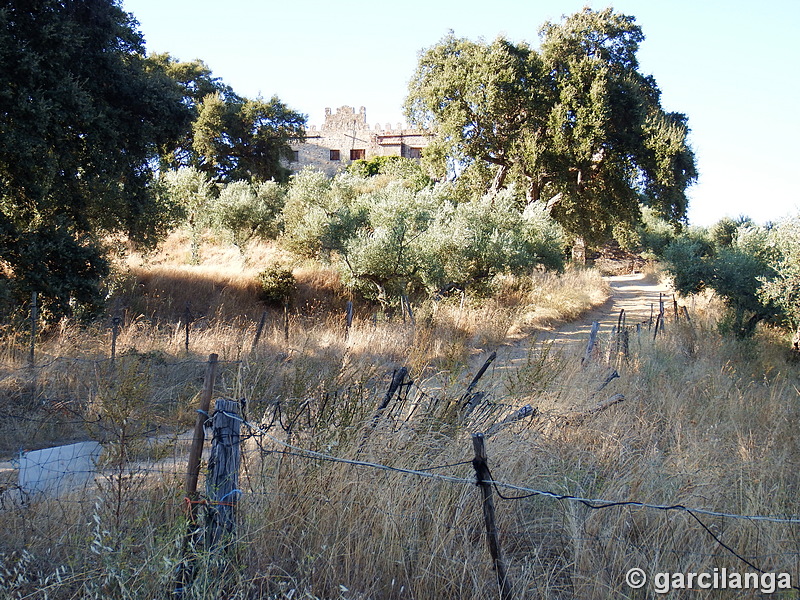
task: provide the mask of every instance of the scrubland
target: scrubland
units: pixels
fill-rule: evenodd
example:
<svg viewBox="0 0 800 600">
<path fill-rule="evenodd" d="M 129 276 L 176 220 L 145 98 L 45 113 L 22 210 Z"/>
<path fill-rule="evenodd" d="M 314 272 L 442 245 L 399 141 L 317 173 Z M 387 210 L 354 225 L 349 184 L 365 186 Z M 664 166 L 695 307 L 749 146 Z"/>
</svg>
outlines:
<svg viewBox="0 0 800 600">
<path fill-rule="evenodd" d="M 625 585 L 625 572 L 636 566 L 648 573 L 726 570 L 791 572 L 798 585 L 798 523 L 735 518 L 739 516 L 794 517 L 800 513 L 797 426 L 800 376 L 777 333 L 765 329 L 746 343 L 722 337 L 716 326 L 719 308 L 712 299 L 694 303 L 690 321 L 670 322 L 657 337 L 646 326 L 630 331 L 627 357 L 606 331 L 593 358 L 582 364 L 583 349 L 548 340 L 547 332 L 603 303 L 609 292 L 597 271 L 574 268 L 559 276 L 541 273 L 502 282 L 494 298 L 452 297 L 412 304 L 414 317 L 350 298 L 334 271 L 309 263 L 295 263 L 272 247 L 253 245 L 247 251 L 207 245 L 201 265 L 187 266 L 184 241 L 174 237 L 156 257 L 130 257 L 120 268 L 115 308 L 121 316 L 114 362 L 110 361 L 111 323 L 81 328 L 68 322 L 49 328 L 37 342 L 35 367 L 26 364 L 28 348 L 24 331 L 3 337 L 2 453 L 80 439 L 100 439 L 105 447 L 96 484 L 53 498 L 33 498 L 22 505 L 6 500 L 0 508 L 0 594 L 9 598 L 170 598 L 188 524 L 184 501 L 185 433 L 193 426 L 207 355 L 217 352 L 220 362 L 215 397 L 247 398 L 244 437 L 236 538 L 224 552 L 196 548 L 194 581 L 184 598 L 500 598 L 486 543 L 480 495 L 473 480 L 471 433 L 482 432 L 526 404 L 538 412 L 486 436 L 492 478 L 522 489 L 498 486 L 495 501 L 501 543 L 515 598 L 646 598 L 653 588 L 634 590 Z M 255 329 L 263 313 L 254 277 L 266 262 L 292 265 L 298 286 L 288 313 L 288 338 L 282 310 L 268 309 L 262 338 L 254 345 Z M 486 394 L 467 415 L 465 389 L 491 350 L 500 354 L 473 390 Z M 394 370 L 405 366 L 412 381 L 378 413 Z M 355 301 L 355 324 L 345 331 L 344 302 Z M 601 410 L 592 410 L 616 393 L 625 400 Z M 188 352 L 185 347 L 187 301 L 192 318 Z M 704 592 L 707 598 L 730 598 L 731 590 Z M 689 597 L 697 591 L 676 590 L 672 597 Z M 600 508 L 606 501 L 635 503 Z M 5 480 L 7 500 L 14 481 Z"/>
</svg>

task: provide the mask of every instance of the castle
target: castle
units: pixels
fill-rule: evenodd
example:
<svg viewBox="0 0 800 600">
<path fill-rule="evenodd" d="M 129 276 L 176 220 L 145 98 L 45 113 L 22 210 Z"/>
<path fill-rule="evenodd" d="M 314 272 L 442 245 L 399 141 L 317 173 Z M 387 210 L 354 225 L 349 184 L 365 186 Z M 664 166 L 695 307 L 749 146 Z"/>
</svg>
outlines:
<svg viewBox="0 0 800 600">
<path fill-rule="evenodd" d="M 368 159 L 378 156 L 398 156 L 415 159 L 419 158 L 433 136 L 429 131 L 418 129 L 405 129 L 399 124 L 393 129 L 389 123 L 383 128 L 378 124 L 371 130 L 366 119 L 366 109 L 362 106 L 357 113 L 354 108 L 349 106 L 343 106 L 332 112 L 330 108 L 325 108 L 325 121 L 318 131 L 315 125 L 306 130 L 306 142 L 292 144 L 294 159 L 290 166 L 294 172 L 306 167 L 312 167 L 331 175 L 350 162 L 359 159 Z"/>
</svg>

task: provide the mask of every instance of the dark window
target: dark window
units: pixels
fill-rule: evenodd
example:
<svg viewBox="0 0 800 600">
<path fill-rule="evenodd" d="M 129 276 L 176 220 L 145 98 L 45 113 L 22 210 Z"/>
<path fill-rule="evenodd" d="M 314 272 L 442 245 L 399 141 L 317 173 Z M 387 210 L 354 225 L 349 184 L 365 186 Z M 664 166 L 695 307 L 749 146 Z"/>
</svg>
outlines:
<svg viewBox="0 0 800 600">
<path fill-rule="evenodd" d="M 422 148 L 416 147 L 410 147 L 409 150 L 409 158 L 416 159 L 420 159 L 422 155 Z"/>
<path fill-rule="evenodd" d="M 297 150 L 293 150 L 292 153 L 292 157 L 291 161 L 294 162 L 299 162 L 299 151 Z"/>
<path fill-rule="evenodd" d="M 330 160 L 333 161 L 339 161 L 340 159 L 340 151 L 331 149 L 330 152 Z"/>
<path fill-rule="evenodd" d="M 365 157 L 365 150 L 363 149 L 351 149 L 350 152 L 350 160 L 355 160 L 364 159 Z"/>
</svg>

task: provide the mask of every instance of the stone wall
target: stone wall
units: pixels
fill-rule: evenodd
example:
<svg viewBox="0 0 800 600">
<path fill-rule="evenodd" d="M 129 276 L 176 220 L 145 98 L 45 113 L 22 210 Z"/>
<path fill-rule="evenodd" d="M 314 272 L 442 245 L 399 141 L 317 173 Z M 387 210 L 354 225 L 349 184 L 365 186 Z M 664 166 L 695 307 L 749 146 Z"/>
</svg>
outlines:
<svg viewBox="0 0 800 600">
<path fill-rule="evenodd" d="M 424 130 L 403 128 L 401 123 L 394 127 L 387 123 L 383 128 L 379 123 L 372 128 L 367 123 L 365 107 L 361 107 L 358 112 L 351 106 L 342 106 L 333 111 L 329 108 L 325 108 L 325 121 L 318 130 L 315 125 L 306 131 L 306 143 L 292 145 L 296 158 L 289 166 L 294 172 L 310 166 L 321 170 L 331 176 L 354 160 L 361 158 L 369 159 L 376 156 L 399 156 L 418 159 L 432 137 L 430 133 Z"/>
</svg>

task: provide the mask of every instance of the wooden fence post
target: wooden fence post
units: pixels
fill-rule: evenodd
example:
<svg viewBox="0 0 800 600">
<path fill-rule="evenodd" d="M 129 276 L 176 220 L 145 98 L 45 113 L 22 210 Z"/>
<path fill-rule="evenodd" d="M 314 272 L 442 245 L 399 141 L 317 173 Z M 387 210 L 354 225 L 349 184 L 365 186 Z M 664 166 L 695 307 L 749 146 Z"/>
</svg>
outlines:
<svg viewBox="0 0 800 600">
<path fill-rule="evenodd" d="M 194 564 L 192 548 L 198 539 L 199 528 L 197 524 L 197 509 L 198 505 L 197 486 L 200 468 L 200 463 L 204 441 L 204 425 L 208 418 L 208 412 L 215 382 L 218 364 L 218 354 L 210 354 L 206 368 L 203 388 L 200 399 L 200 405 L 196 422 L 192 444 L 190 448 L 185 486 L 188 522 L 187 527 L 187 532 L 183 540 L 182 559 L 176 570 L 176 576 L 174 594 L 177 598 L 182 598 L 187 587 L 191 584 L 194 574 Z"/>
<path fill-rule="evenodd" d="M 403 320 L 405 323 L 405 317 L 406 313 L 407 313 L 412 325 L 415 326 L 415 317 L 408 296 L 404 294 L 401 297 L 401 310 L 405 311 L 403 312 Z"/>
<path fill-rule="evenodd" d="M 185 351 L 188 355 L 189 352 L 190 332 L 190 325 L 193 320 L 193 316 L 190 309 L 190 304 L 188 301 L 185 306 L 185 312 L 184 316 L 185 324 Z"/>
<path fill-rule="evenodd" d="M 590 335 L 586 350 L 581 362 L 582 365 L 587 363 L 591 358 L 592 353 L 595 345 L 598 332 L 600 327 L 600 322 L 594 321 L 591 328 Z"/>
<path fill-rule="evenodd" d="M 263 311 L 259 322 L 257 326 L 256 332 L 251 346 L 251 353 L 255 351 L 257 347 L 265 325 L 267 316 L 267 311 Z"/>
<path fill-rule="evenodd" d="M 31 325 L 30 347 L 29 356 L 29 363 L 32 368 L 35 364 L 35 342 L 37 333 L 38 311 L 38 293 L 33 290 L 31 298 L 31 317 L 30 315 Z"/>
<path fill-rule="evenodd" d="M 498 355 L 494 350 L 489 356 L 470 383 L 464 393 L 458 401 L 463 412 L 461 416 L 462 421 L 468 417 L 486 395 L 484 392 L 474 392 L 474 389 L 491 364 L 492 364 Z"/>
<path fill-rule="evenodd" d="M 240 457 L 240 429 L 242 421 L 240 415 L 240 404 L 234 400 L 216 399 L 212 421 L 213 432 L 211 453 L 208 466 L 209 473 L 206 482 L 206 489 L 208 512 L 206 531 L 207 542 L 206 547 L 211 550 L 228 545 L 232 541 L 235 531 L 235 510 L 239 493 L 238 484 Z"/>
<path fill-rule="evenodd" d="M 407 375 L 408 371 L 406 367 L 401 367 L 400 369 L 394 372 L 390 385 L 384 398 L 378 406 L 373 421 L 373 427 L 375 427 L 382 412 L 388 407 L 389 403 L 397 390 L 402 386 Z"/>
<path fill-rule="evenodd" d="M 289 305 L 288 300 L 284 303 L 284 338 L 285 342 L 289 342 L 289 331 L 290 327 L 289 320 Z"/>
<path fill-rule="evenodd" d="M 481 489 L 483 500 L 482 505 L 488 545 L 496 574 L 502 600 L 509 600 L 513 598 L 511 582 L 508 577 L 506 565 L 502 557 L 498 531 L 496 525 L 491 476 L 488 465 L 484 434 L 478 433 L 472 435 L 473 448 L 475 453 L 472 463 L 476 473 L 476 483 Z"/>
<path fill-rule="evenodd" d="M 675 321 L 677 322 L 679 318 L 679 311 L 678 302 L 676 298 L 675 294 L 673 294 L 673 305 Z"/>
<path fill-rule="evenodd" d="M 346 306 L 346 321 L 345 340 L 349 339 L 350 330 L 352 325 L 353 319 L 353 305 L 352 301 L 347 301 Z"/>
<path fill-rule="evenodd" d="M 121 323 L 121 316 L 115 315 L 112 319 L 112 333 L 111 356 L 111 363 L 114 364 L 116 356 L 116 352 L 117 340 L 119 333 L 119 327 Z"/>
</svg>

